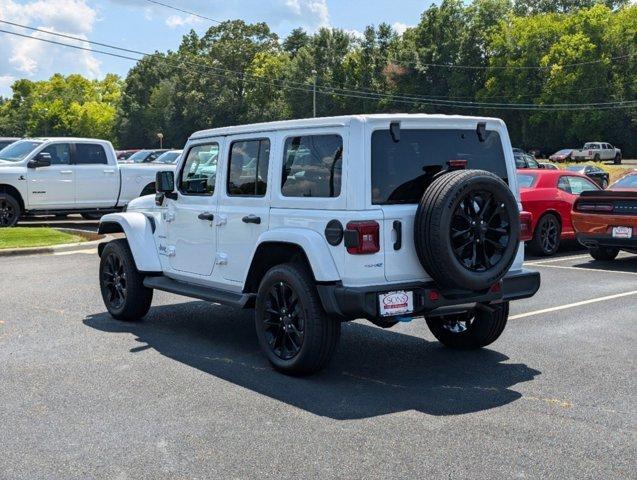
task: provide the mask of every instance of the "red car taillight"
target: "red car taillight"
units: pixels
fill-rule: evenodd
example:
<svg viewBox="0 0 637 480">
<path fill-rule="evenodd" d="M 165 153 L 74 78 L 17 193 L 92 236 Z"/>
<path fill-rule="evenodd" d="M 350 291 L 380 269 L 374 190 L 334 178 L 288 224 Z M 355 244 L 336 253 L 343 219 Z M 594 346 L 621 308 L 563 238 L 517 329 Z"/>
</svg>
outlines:
<svg viewBox="0 0 637 480">
<path fill-rule="evenodd" d="M 347 224 L 345 234 L 345 242 L 348 254 L 372 254 L 380 251 L 380 225 L 375 221 L 352 221 Z"/>
<path fill-rule="evenodd" d="M 522 211 L 520 214 L 520 241 L 525 242 L 531 240 L 533 236 L 532 225 L 532 215 L 530 212 Z"/>
</svg>

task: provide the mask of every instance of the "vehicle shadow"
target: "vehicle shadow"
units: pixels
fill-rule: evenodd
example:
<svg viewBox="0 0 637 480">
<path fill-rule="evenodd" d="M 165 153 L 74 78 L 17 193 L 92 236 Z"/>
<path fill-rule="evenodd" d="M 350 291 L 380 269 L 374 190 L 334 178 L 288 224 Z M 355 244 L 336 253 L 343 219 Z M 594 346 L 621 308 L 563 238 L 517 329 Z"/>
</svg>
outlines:
<svg viewBox="0 0 637 480">
<path fill-rule="evenodd" d="M 329 368 L 323 372 L 309 377 L 290 377 L 274 371 L 259 350 L 254 329 L 253 313 L 200 302 L 190 302 L 153 308 L 142 323 L 127 323 L 116 321 L 106 313 L 92 314 L 83 320 L 87 326 L 108 333 L 131 333 L 141 345 L 130 350 L 131 356 L 150 347 L 167 357 L 227 381 L 320 416 L 341 420 L 367 418 L 391 413 L 414 410 L 433 415 L 456 415 L 486 410 L 505 405 L 520 398 L 521 394 L 511 389 L 516 384 L 533 380 L 540 372 L 525 365 L 504 363 L 509 358 L 493 350 L 453 351 L 421 338 L 355 323 L 344 323 L 340 349 Z"/>
<path fill-rule="evenodd" d="M 611 261 L 597 261 L 592 259 L 572 264 L 573 268 L 583 268 L 597 270 L 602 270 L 629 273 L 637 273 L 637 255 L 631 255 L 629 256 L 623 256 Z"/>
</svg>

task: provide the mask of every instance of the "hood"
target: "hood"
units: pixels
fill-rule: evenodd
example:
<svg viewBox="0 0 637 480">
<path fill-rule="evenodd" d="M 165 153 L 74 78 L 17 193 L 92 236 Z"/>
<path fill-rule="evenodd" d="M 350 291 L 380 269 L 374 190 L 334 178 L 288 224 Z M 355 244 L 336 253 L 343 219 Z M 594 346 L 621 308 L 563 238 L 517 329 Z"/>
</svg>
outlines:
<svg viewBox="0 0 637 480">
<path fill-rule="evenodd" d="M 148 211 L 153 209 L 158 208 L 155 203 L 155 194 L 151 194 L 136 198 L 130 201 L 127 205 L 126 211 Z"/>
<path fill-rule="evenodd" d="M 13 176 L 14 175 L 26 175 L 26 168 L 22 165 L 17 165 L 12 162 L 2 162 L 0 165 L 0 176 L 4 177 L 9 175 Z"/>
</svg>

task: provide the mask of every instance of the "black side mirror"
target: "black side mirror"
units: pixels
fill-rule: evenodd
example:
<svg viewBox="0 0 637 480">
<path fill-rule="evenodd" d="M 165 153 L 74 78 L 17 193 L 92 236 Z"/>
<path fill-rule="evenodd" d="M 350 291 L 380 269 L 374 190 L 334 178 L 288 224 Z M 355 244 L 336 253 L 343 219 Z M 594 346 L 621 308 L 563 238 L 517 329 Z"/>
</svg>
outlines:
<svg viewBox="0 0 637 480">
<path fill-rule="evenodd" d="M 156 190 L 156 204 L 159 206 L 163 204 L 163 199 L 166 197 L 175 200 L 179 197 L 175 191 L 174 193 L 175 185 L 174 172 L 170 171 L 160 171 L 156 173 L 156 180 L 155 184 Z"/>
<path fill-rule="evenodd" d="M 30 168 L 35 168 L 46 167 L 51 166 L 51 154 L 44 152 L 40 152 L 36 157 L 28 162 L 27 167 Z"/>
</svg>

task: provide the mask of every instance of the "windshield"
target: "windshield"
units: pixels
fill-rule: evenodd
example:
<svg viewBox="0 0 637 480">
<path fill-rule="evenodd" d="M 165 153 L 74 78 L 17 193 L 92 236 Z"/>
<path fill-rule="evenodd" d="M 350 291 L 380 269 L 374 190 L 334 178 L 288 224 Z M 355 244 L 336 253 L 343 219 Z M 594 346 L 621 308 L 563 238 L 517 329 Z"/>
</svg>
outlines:
<svg viewBox="0 0 637 480">
<path fill-rule="evenodd" d="M 523 173 L 525 174 L 519 174 L 517 175 L 518 179 L 518 183 L 520 188 L 530 188 L 534 185 L 537 178 L 537 176 L 535 175 L 529 174 Z"/>
<path fill-rule="evenodd" d="M 451 160 L 467 160 L 466 169 L 483 169 L 495 174 L 507 182 L 507 170 L 500 135 L 494 131 L 486 131 L 484 141 L 480 142 L 475 130 L 445 129 L 401 129 L 400 142 L 394 142 L 389 129 L 376 130 L 372 136 L 371 160 L 372 174 L 372 200 L 374 204 L 415 204 L 419 202 L 425 190 L 433 180 L 436 174 L 447 168 L 447 162 Z"/>
<path fill-rule="evenodd" d="M 637 174 L 630 174 L 620 179 L 611 186 L 610 189 L 616 190 L 627 189 L 625 188 L 633 189 L 637 189 Z"/>
<path fill-rule="evenodd" d="M 555 153 L 555 155 L 565 155 L 570 153 L 572 151 L 569 149 L 563 149 L 565 150 L 561 150 Z"/>
<path fill-rule="evenodd" d="M 143 163 L 146 158 L 148 157 L 151 152 L 152 151 L 146 150 L 142 150 L 135 153 L 128 158 L 128 161 L 131 161 L 135 163 Z"/>
<path fill-rule="evenodd" d="M 574 172 L 578 172 L 583 171 L 585 167 L 577 166 L 569 166 L 564 169 L 566 170 Z"/>
<path fill-rule="evenodd" d="M 584 145 L 584 149 L 599 149 L 598 144 L 592 143 L 587 143 Z"/>
<path fill-rule="evenodd" d="M 160 163 L 171 164 L 176 162 L 178 158 L 181 154 L 181 151 L 168 151 L 159 156 L 155 161 L 155 162 Z"/>
<path fill-rule="evenodd" d="M 21 140 L 6 147 L 0 151 L 0 160 L 12 162 L 18 162 L 23 160 L 40 145 L 43 143 L 41 141 Z"/>
</svg>

